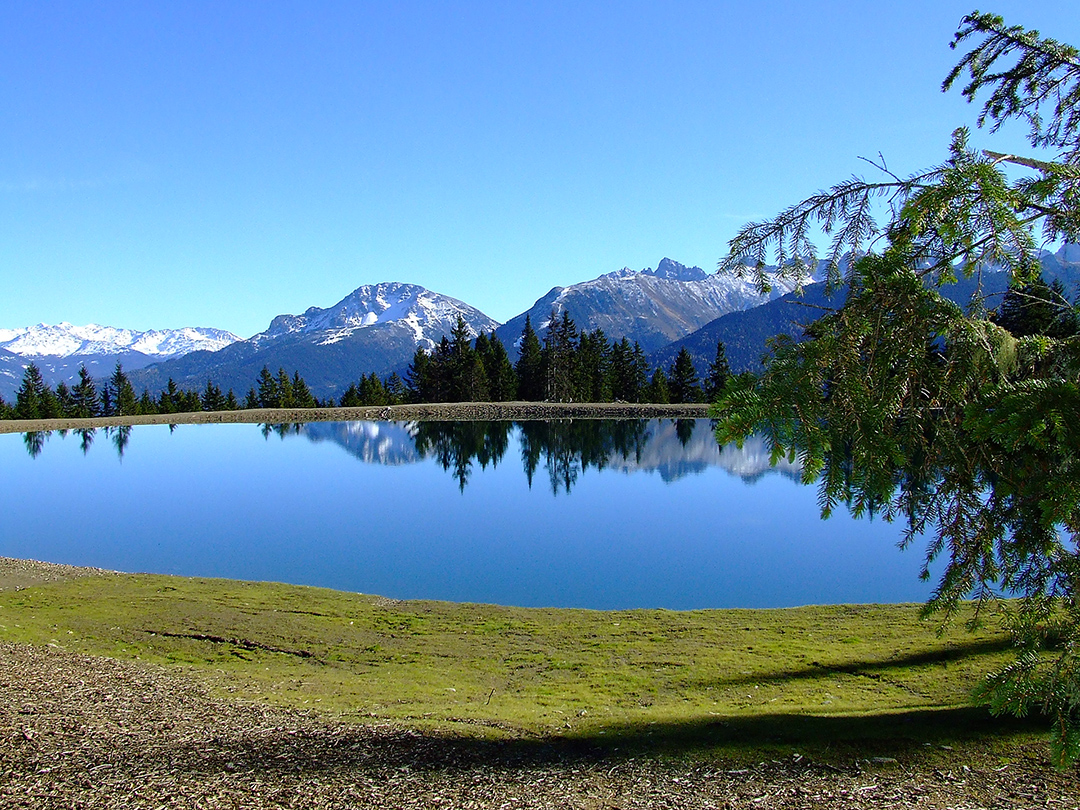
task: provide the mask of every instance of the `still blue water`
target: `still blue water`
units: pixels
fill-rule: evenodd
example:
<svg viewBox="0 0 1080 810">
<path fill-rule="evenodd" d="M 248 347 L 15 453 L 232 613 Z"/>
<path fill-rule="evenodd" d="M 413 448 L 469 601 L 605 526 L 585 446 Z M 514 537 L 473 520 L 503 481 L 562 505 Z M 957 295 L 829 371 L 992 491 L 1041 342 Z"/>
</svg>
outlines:
<svg viewBox="0 0 1080 810">
<path fill-rule="evenodd" d="M 833 603 L 923 601 L 931 586 L 918 580 L 922 549 L 897 550 L 900 528 L 880 521 L 854 520 L 840 510 L 826 522 L 819 518 L 815 488 L 799 485 L 795 468 L 769 469 L 760 443 L 750 442 L 740 451 L 716 446 L 707 421 L 655 421 L 632 423 L 464 423 L 433 425 L 370 422 L 316 423 L 277 431 L 254 425 L 140 426 L 125 432 L 39 436 L 0 435 L 0 555 L 114 569 L 309 584 L 405 599 L 435 599 L 520 605 L 604 608 L 663 607 L 668 608 L 769 607 Z"/>
</svg>

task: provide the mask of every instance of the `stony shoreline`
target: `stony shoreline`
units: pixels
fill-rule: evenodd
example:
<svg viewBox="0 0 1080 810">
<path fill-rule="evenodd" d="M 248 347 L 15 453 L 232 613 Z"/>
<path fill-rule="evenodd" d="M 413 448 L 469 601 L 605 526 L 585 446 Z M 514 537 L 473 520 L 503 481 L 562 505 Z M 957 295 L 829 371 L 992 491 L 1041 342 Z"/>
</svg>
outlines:
<svg viewBox="0 0 1080 810">
<path fill-rule="evenodd" d="M 489 421 L 571 419 L 707 418 L 710 405 L 704 404 L 686 404 L 672 405 L 633 403 L 467 402 L 354 407 L 350 408 L 268 409 L 86 418 L 68 418 L 45 420 L 0 420 L 0 434 L 56 430 L 78 430 L 131 425 L 228 423 L 275 424 L 335 421 L 375 420 L 382 421 Z"/>
</svg>

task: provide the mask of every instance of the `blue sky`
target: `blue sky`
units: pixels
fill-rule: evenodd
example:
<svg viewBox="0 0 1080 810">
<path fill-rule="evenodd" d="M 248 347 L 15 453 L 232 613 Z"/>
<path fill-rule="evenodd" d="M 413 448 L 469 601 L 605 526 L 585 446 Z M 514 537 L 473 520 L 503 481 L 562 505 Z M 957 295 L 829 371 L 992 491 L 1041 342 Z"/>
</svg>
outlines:
<svg viewBox="0 0 1080 810">
<path fill-rule="evenodd" d="M 712 270 L 738 227 L 867 167 L 857 157 L 882 154 L 902 174 L 942 160 L 953 128 L 974 122 L 975 109 L 938 86 L 956 57 L 947 45 L 969 2 L 545 2 L 178 2 L 44 3 L 9 0 L 0 7 L 0 96 L 6 114 L 0 132 L 0 327 L 87 321 L 139 329 L 199 325 L 230 329 L 245 337 L 265 328 L 275 314 L 331 305 L 359 285 L 390 280 L 414 282 L 464 300 L 504 322 L 548 290 L 622 267 L 653 267 L 664 256 Z M 1074 2 L 1010 2 L 983 7 L 1055 38 L 1080 46 L 1080 21 Z M 1022 128 L 974 140 L 1002 151 L 1023 150 Z"/>
</svg>

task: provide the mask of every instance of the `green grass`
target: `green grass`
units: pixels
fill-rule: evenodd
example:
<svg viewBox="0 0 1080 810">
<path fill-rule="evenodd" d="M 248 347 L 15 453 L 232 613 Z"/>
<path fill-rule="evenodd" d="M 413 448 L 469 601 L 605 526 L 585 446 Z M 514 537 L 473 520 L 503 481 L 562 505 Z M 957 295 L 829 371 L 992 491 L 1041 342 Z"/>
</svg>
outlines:
<svg viewBox="0 0 1080 810">
<path fill-rule="evenodd" d="M 739 758 L 799 750 L 817 755 L 854 750 L 871 757 L 968 743 L 1007 757 L 1012 747 L 1042 730 L 990 718 L 984 709 L 970 707 L 970 691 L 985 674 L 1010 659 L 1006 636 L 994 627 L 972 634 L 959 628 L 938 636 L 934 623 L 919 620 L 919 605 L 807 607 L 794 609 L 689 611 L 532 609 L 425 601 L 389 603 L 376 597 L 288 585 L 146 575 L 88 577 L 0 594 L 0 639 L 178 667 L 216 691 L 280 706 L 310 708 L 343 719 L 386 718 L 427 729 L 505 739 L 572 738 L 611 748 L 718 752 Z"/>
</svg>

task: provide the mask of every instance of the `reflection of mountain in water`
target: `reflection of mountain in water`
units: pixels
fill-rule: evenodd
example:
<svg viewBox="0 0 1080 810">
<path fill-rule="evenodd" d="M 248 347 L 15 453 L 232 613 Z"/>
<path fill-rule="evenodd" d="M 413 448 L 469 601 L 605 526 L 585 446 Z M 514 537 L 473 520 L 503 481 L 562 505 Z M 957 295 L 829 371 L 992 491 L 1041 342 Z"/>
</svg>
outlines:
<svg viewBox="0 0 1080 810">
<path fill-rule="evenodd" d="M 770 455 L 763 439 L 756 436 L 747 440 L 741 449 L 732 444 L 720 447 L 717 443 L 710 424 L 707 420 L 653 420 L 648 423 L 648 435 L 642 452 L 639 457 L 612 459 L 608 466 L 627 473 L 639 471 L 658 472 L 664 481 L 670 482 L 692 474 L 700 474 L 710 467 L 719 467 L 751 483 L 770 473 L 777 473 L 799 481 L 801 466 L 783 459 L 774 467 L 770 465 Z"/>
<path fill-rule="evenodd" d="M 298 432 L 317 444 L 326 441 L 334 442 L 362 461 L 392 466 L 416 463 L 423 459 L 423 454 L 418 451 L 416 442 L 417 422 L 384 422 L 354 421 L 350 422 L 318 422 L 301 425 Z"/>
<path fill-rule="evenodd" d="M 580 474 L 589 468 L 617 470 L 627 474 L 634 472 L 657 472 L 667 483 L 717 466 L 751 483 L 773 472 L 798 480 L 801 467 L 784 459 L 770 467 L 768 451 L 762 438 L 751 437 L 740 450 L 733 445 L 718 447 L 708 420 L 678 420 L 566 420 L 523 422 L 366 422 L 313 423 L 297 426 L 295 432 L 314 442 L 333 441 L 364 462 L 392 465 L 411 464 L 432 457 L 465 488 L 475 462 L 482 468 L 500 463 L 507 450 L 511 431 L 515 431 L 521 448 L 521 459 L 530 487 L 537 472 L 542 468 L 553 491 L 570 491 Z"/>
</svg>

